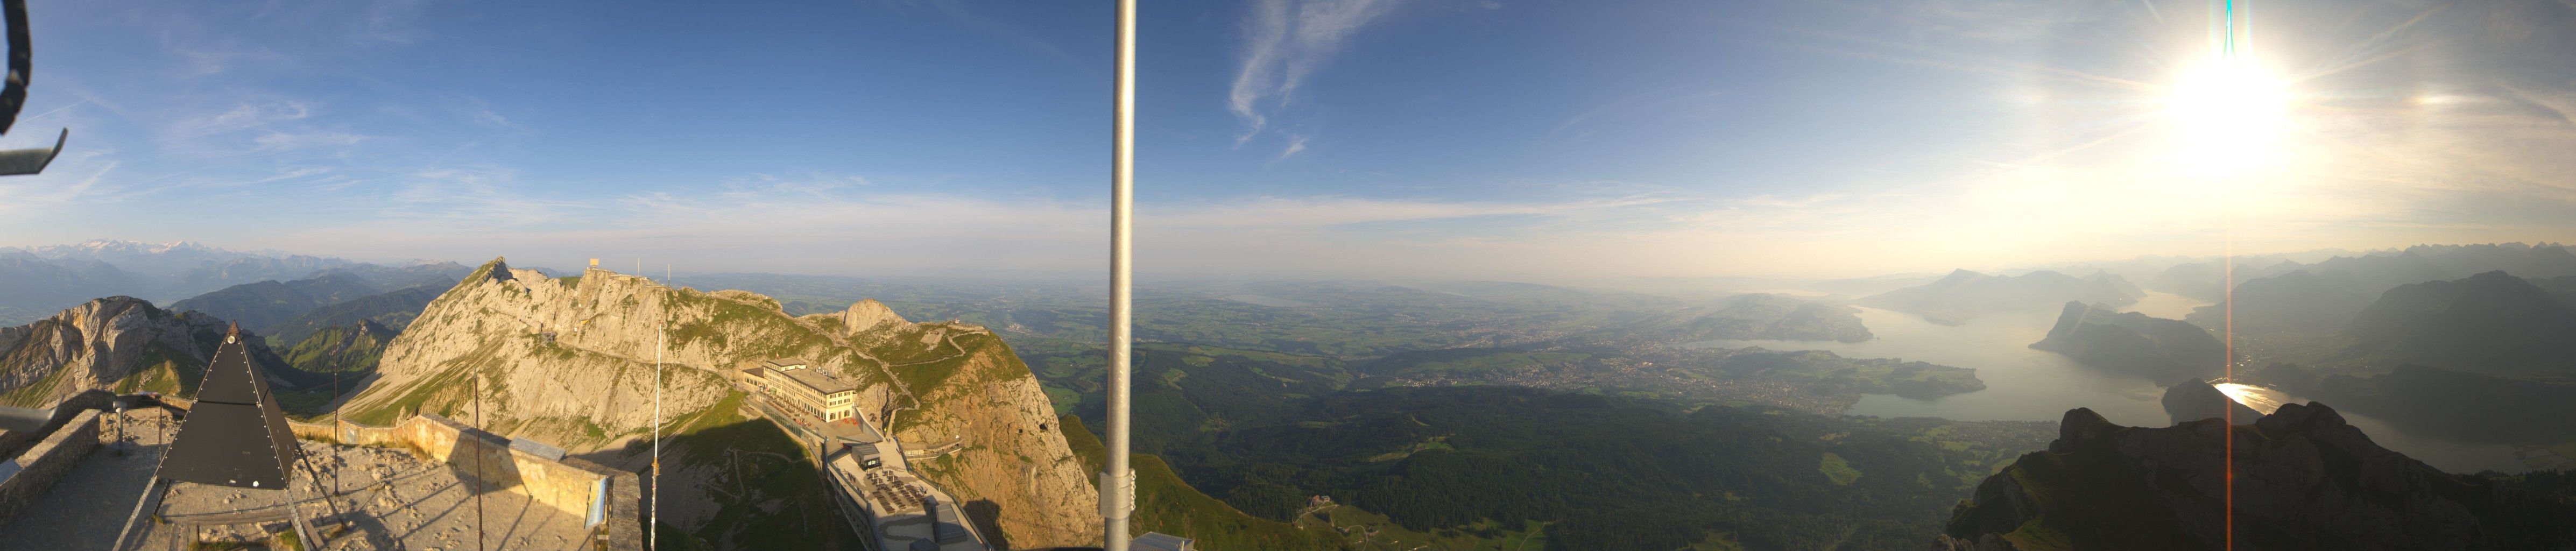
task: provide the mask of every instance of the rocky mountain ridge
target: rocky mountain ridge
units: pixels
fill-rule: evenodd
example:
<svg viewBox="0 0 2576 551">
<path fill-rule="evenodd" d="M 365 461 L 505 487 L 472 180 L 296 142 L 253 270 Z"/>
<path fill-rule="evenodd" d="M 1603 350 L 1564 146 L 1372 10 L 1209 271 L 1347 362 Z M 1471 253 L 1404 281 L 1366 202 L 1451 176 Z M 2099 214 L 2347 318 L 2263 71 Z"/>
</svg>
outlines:
<svg viewBox="0 0 2576 551">
<path fill-rule="evenodd" d="M 362 278 L 346 274 L 326 273 L 316 277 L 289 281 L 265 280 L 237 285 L 171 303 L 171 310 L 204 312 L 257 329 L 263 330 L 315 308 L 384 292 Z"/>
<path fill-rule="evenodd" d="M 1047 428 L 1055 422 L 1053 407 L 1027 369 L 1002 341 L 980 326 L 907 322 L 884 305 L 864 300 L 840 312 L 789 317 L 772 298 L 748 292 L 671 288 L 646 278 L 594 269 L 557 279 L 494 259 L 433 300 L 383 352 L 373 384 L 347 401 L 342 410 L 352 421 L 381 423 L 411 411 L 464 412 L 477 407 L 488 431 L 556 443 L 576 453 L 616 455 L 652 427 L 656 358 L 663 366 L 663 417 L 677 424 L 740 397 L 721 373 L 769 359 L 796 358 L 844 375 L 859 386 L 857 409 L 901 441 L 920 446 L 963 440 L 960 449 L 945 456 L 915 463 L 920 471 L 974 509 L 989 505 L 991 524 L 1019 546 L 1068 545 L 1098 539 L 1099 523 L 1092 476 L 1071 453 L 1061 433 Z M 682 511 L 677 520 L 704 522 L 715 513 Z M 711 458 L 686 468 L 723 468 L 723 458 Z"/>
<path fill-rule="evenodd" d="M 2376 294 L 2366 293 L 2348 270 L 2319 275 L 2303 269 L 2275 276 L 2248 280 L 2239 284 L 2232 295 L 2233 309 L 2225 301 L 2197 308 L 2183 319 L 2201 327 L 2222 330 L 2232 321 L 2235 330 L 2247 332 L 2295 331 L 2308 332 L 2331 332 L 2339 329 L 2377 298 Z"/>
<path fill-rule="evenodd" d="M 2240 258 L 2230 281 L 2220 284 L 2226 273 L 2217 261 L 2177 265 L 2155 278 L 2158 288 L 2221 303 L 2196 310 L 2188 319 L 2205 327 L 2216 327 L 2231 296 L 2237 301 L 2234 313 L 2237 330 L 2334 330 L 2349 321 L 2362 308 L 2397 286 L 2433 281 L 2452 280 L 2495 271 L 2536 279 L 2576 276 L 2576 253 L 2557 243 L 2517 244 L 2420 245 L 2401 250 L 2329 258 L 2310 264 L 2284 260 L 2267 264 Z"/>
<path fill-rule="evenodd" d="M 433 300 L 446 289 L 447 285 L 436 287 L 411 287 L 350 300 L 313 309 L 271 326 L 265 331 L 277 342 L 299 344 L 309 336 L 333 327 L 344 327 L 363 322 L 376 324 L 395 332 L 402 330 Z"/>
<path fill-rule="evenodd" d="M 27 325 L 0 328 L 0 404 L 45 408 L 87 390 L 104 389 L 125 392 L 148 390 L 184 395 L 193 391 L 204 366 L 229 325 L 218 317 L 192 312 L 171 312 L 134 297 L 117 296 L 93 300 Z M 250 353 L 280 388 L 294 388 L 310 382 L 310 375 L 292 368 L 270 349 L 253 339 Z"/>
<path fill-rule="evenodd" d="M 385 290 L 428 284 L 444 287 L 472 268 L 452 262 L 416 261 L 380 265 L 335 258 L 293 254 L 277 251 L 234 251 L 188 242 L 152 243 L 112 240 L 96 240 L 79 244 L 0 248 L 0 281 L 9 283 L 0 287 L 0 325 L 24 324 L 97 297 L 126 295 L 171 305 L 172 310 L 188 310 L 176 302 L 234 285 L 268 281 L 287 282 L 330 274 L 357 277 Z M 266 329 L 264 322 L 246 325 L 246 329 Z"/>
<path fill-rule="evenodd" d="M 1935 548 L 1955 551 L 2212 549 L 2221 547 L 2232 528 L 2238 549 L 2498 549 L 2565 549 L 2576 544 L 2576 528 L 2563 520 L 2576 512 L 2576 476 L 2547 471 L 2513 477 L 2451 475 L 2379 446 L 2329 407 L 2315 402 L 2286 405 L 2258 421 L 2229 429 L 2224 420 L 2206 419 L 2160 428 L 2116 426 L 2088 409 L 2069 410 L 2061 423 L 2059 437 L 2046 450 L 2025 454 L 1978 486 L 1973 499 L 1959 504 Z M 2234 476 L 2228 476 L 2226 457 L 2232 448 Z"/>
<path fill-rule="evenodd" d="M 2120 276 L 2104 272 L 2081 278 L 2054 271 L 2036 271 L 2017 276 L 1997 276 L 1961 269 L 1929 284 L 1905 288 L 1863 298 L 1858 303 L 1917 314 L 1934 323 L 1957 325 L 1983 313 L 2037 308 L 2068 301 L 2117 305 L 2132 304 L 2146 293 Z"/>
<path fill-rule="evenodd" d="M 2136 312 L 2119 312 L 2106 306 L 2067 302 L 2058 320 L 2042 341 L 2031 344 L 2030 348 L 2060 353 L 2090 366 L 2114 372 L 2146 378 L 2167 384 L 2184 379 L 2199 379 L 2215 374 L 2224 367 L 2226 347 L 2206 330 L 2182 321 L 2150 317 Z"/>
<path fill-rule="evenodd" d="M 2393 287 L 2353 318 L 2343 331 L 2355 339 L 2354 352 L 2368 351 L 2388 354 L 2398 359 L 2466 371 L 2499 374 L 2576 375 L 2576 308 L 2562 303 L 2531 281 L 2496 270 L 2453 281 L 2430 281 Z"/>
</svg>

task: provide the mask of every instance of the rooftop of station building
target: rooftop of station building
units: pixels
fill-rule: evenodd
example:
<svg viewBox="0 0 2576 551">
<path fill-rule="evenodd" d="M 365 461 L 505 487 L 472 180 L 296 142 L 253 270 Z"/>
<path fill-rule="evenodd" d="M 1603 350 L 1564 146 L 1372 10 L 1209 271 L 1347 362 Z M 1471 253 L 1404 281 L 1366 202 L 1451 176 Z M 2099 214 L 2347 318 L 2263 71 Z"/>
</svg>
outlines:
<svg viewBox="0 0 2576 551">
<path fill-rule="evenodd" d="M 747 375 L 757 378 L 769 378 L 775 375 L 782 375 L 787 379 L 818 393 L 826 395 L 857 390 L 857 386 L 851 378 L 827 369 L 815 368 L 803 360 L 789 359 L 763 361 L 762 365 L 744 369 Z"/>
</svg>

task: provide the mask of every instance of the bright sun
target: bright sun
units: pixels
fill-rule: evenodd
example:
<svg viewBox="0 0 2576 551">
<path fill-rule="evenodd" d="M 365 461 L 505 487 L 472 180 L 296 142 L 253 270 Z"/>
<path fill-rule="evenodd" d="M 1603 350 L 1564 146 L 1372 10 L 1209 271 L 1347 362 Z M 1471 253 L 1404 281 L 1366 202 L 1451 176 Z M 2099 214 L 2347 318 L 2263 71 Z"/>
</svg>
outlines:
<svg viewBox="0 0 2576 551">
<path fill-rule="evenodd" d="M 2246 61 L 2207 63 L 2183 74 L 2168 98 L 2167 117 L 2176 127 L 2178 161 L 2187 172 L 2206 177 L 2236 177 L 2277 164 L 2281 159 L 2280 143 L 2288 126 L 2289 91 L 2285 81 Z"/>
</svg>

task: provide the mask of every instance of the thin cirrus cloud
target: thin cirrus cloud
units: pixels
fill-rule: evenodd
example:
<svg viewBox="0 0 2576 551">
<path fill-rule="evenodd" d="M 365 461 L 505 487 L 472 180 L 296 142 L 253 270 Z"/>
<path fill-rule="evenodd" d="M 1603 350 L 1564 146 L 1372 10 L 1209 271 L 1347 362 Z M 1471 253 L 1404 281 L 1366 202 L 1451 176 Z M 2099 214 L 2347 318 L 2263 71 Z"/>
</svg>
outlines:
<svg viewBox="0 0 2576 551">
<path fill-rule="evenodd" d="M 1246 126 L 1235 142 L 1242 145 L 1271 127 L 1279 109 L 1293 100 L 1301 84 L 1345 49 L 1352 37 L 1366 27 L 1384 18 L 1402 2 L 1398 0 L 1255 0 L 1243 26 L 1244 39 L 1239 67 L 1229 94 L 1228 108 Z M 1279 157 L 1284 158 L 1303 149 L 1304 137 L 1297 138 Z"/>
</svg>

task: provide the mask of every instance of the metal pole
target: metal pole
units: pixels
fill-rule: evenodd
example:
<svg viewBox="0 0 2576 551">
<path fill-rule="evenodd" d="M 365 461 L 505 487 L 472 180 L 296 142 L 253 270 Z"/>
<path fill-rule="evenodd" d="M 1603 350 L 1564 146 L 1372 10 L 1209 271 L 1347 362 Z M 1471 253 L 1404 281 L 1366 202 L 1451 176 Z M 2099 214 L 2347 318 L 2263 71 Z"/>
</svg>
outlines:
<svg viewBox="0 0 2576 551">
<path fill-rule="evenodd" d="M 650 465 L 652 495 L 648 502 L 649 507 L 648 520 L 648 546 L 658 550 L 658 503 L 660 447 L 662 438 L 659 431 L 662 421 L 662 354 L 665 343 L 665 328 L 657 328 L 657 342 L 654 368 L 655 372 L 653 437 L 651 452 L 652 456 Z M 669 268 L 666 264 L 666 277 L 663 284 L 667 287 L 670 278 L 668 274 Z M 666 294 L 674 291 L 666 289 Z"/>
<path fill-rule="evenodd" d="M 482 494 L 485 454 L 489 452 L 481 446 L 475 446 L 475 471 L 473 485 L 477 527 L 477 550 L 484 549 L 486 544 Z M 479 432 L 483 431 L 480 414 L 482 409 L 480 403 L 479 381 L 481 377 L 477 375 L 472 381 L 472 391 L 474 395 L 475 429 Z M 475 439 L 489 442 L 478 434 Z"/>
<path fill-rule="evenodd" d="M 1101 496 L 1106 551 L 1128 551 L 1130 540 L 1130 516 L 1134 508 L 1134 480 L 1130 459 L 1131 326 L 1133 122 L 1134 90 L 1135 0 L 1117 0 L 1113 121 L 1111 315 L 1109 354 L 1107 473 L 1102 473 Z"/>
</svg>

